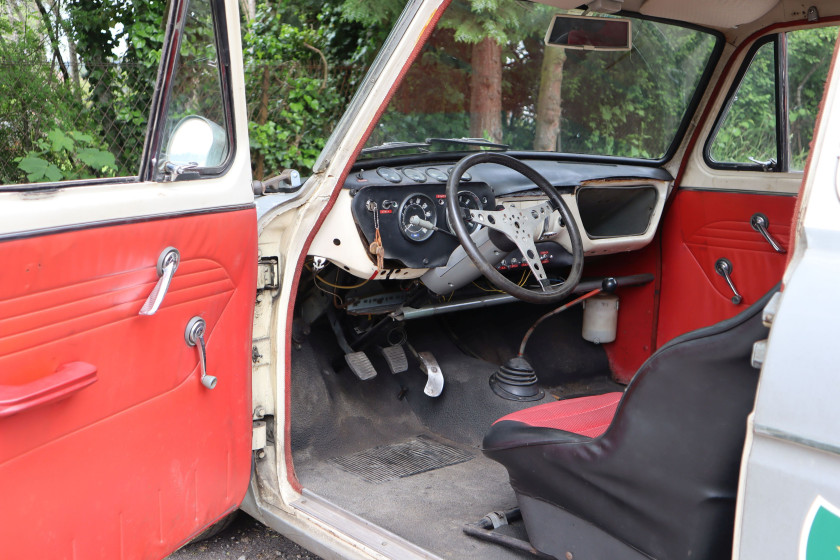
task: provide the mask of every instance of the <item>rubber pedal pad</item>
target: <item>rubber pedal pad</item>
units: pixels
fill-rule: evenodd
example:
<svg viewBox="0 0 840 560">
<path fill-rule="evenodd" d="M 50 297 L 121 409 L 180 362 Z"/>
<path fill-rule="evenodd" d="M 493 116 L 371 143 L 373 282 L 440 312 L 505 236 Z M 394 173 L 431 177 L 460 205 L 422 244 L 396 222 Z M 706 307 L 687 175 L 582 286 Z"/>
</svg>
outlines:
<svg viewBox="0 0 840 560">
<path fill-rule="evenodd" d="M 366 381 L 376 377 L 377 373 L 375 368 L 368 357 L 363 351 L 345 354 L 345 360 L 353 373 L 361 380 Z"/>
<path fill-rule="evenodd" d="M 401 373 L 408 370 L 408 360 L 404 348 L 400 344 L 387 347 L 380 347 L 380 351 L 385 359 L 392 374 Z"/>
</svg>

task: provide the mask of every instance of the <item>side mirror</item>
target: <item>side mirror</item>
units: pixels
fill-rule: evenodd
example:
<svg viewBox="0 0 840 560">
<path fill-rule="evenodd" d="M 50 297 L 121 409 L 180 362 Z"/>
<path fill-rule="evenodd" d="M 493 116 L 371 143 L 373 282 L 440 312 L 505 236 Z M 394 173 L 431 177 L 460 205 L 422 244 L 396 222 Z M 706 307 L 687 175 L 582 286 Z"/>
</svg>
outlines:
<svg viewBox="0 0 840 560">
<path fill-rule="evenodd" d="M 622 18 L 582 16 L 559 14 L 554 16 L 545 37 L 546 46 L 555 46 L 570 49 L 596 50 L 603 51 L 626 51 L 631 49 L 632 43 L 632 29 L 631 20 Z"/>
<path fill-rule="evenodd" d="M 227 138 L 224 128 L 201 116 L 193 115 L 184 118 L 175 125 L 167 145 L 165 157 L 168 162 L 175 164 L 191 165 L 198 168 L 217 167 L 223 163 L 227 154 Z"/>
</svg>

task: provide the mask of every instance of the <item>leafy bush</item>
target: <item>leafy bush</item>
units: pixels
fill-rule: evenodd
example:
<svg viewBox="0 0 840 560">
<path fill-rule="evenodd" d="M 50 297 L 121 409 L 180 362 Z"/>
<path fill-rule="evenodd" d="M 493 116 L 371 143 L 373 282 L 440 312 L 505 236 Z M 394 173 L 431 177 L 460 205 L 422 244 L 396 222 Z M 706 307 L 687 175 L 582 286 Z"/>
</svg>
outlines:
<svg viewBox="0 0 840 560">
<path fill-rule="evenodd" d="M 116 170 L 115 157 L 96 142 L 92 136 L 78 131 L 70 131 L 66 133 L 58 129 L 53 129 L 46 133 L 46 138 L 37 140 L 38 149 L 28 152 L 26 156 L 16 159 L 18 168 L 25 173 L 28 182 L 56 181 L 100 177 L 114 177 Z"/>
</svg>

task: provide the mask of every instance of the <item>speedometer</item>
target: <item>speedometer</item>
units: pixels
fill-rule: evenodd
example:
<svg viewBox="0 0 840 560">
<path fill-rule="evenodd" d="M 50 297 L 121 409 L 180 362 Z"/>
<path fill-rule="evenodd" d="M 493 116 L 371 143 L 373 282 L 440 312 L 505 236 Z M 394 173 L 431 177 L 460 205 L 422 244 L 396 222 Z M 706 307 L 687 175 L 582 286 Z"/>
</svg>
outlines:
<svg viewBox="0 0 840 560">
<path fill-rule="evenodd" d="M 464 208 L 468 210 L 479 210 L 483 209 L 483 205 L 477 195 L 470 191 L 465 190 L 458 193 L 458 204 L 460 208 Z M 465 224 L 469 233 L 472 233 L 481 227 L 480 225 L 474 222 L 468 221 Z M 451 224 L 451 218 L 447 212 L 447 224 L 450 231 L 454 231 Z"/>
<path fill-rule="evenodd" d="M 404 236 L 411 241 L 419 242 L 427 240 L 434 232 L 437 222 L 437 218 L 435 205 L 431 198 L 423 194 L 418 194 L 412 195 L 405 199 L 400 208 L 399 215 L 400 228 Z"/>
</svg>

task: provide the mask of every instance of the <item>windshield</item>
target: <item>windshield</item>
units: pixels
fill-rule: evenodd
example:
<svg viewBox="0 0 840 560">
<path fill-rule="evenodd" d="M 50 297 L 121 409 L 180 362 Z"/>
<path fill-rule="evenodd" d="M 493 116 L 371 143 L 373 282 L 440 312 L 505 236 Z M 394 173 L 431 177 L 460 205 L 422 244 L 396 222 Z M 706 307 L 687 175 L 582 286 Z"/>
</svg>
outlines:
<svg viewBox="0 0 840 560">
<path fill-rule="evenodd" d="M 368 140 L 367 149 L 391 142 L 422 142 L 429 138 L 479 138 L 515 149 L 658 160 L 666 158 L 676 140 L 715 52 L 718 37 L 708 32 L 667 23 L 632 18 L 632 48 L 628 51 L 567 50 L 543 44 L 545 35 L 556 9 L 547 6 L 522 2 L 503 2 L 504 9 L 481 13 L 474 2 L 454 0 L 407 75 Z M 423 150 L 467 150 L 468 146 L 434 143 Z M 367 150 L 362 157 L 374 157 L 380 152 Z"/>
</svg>

